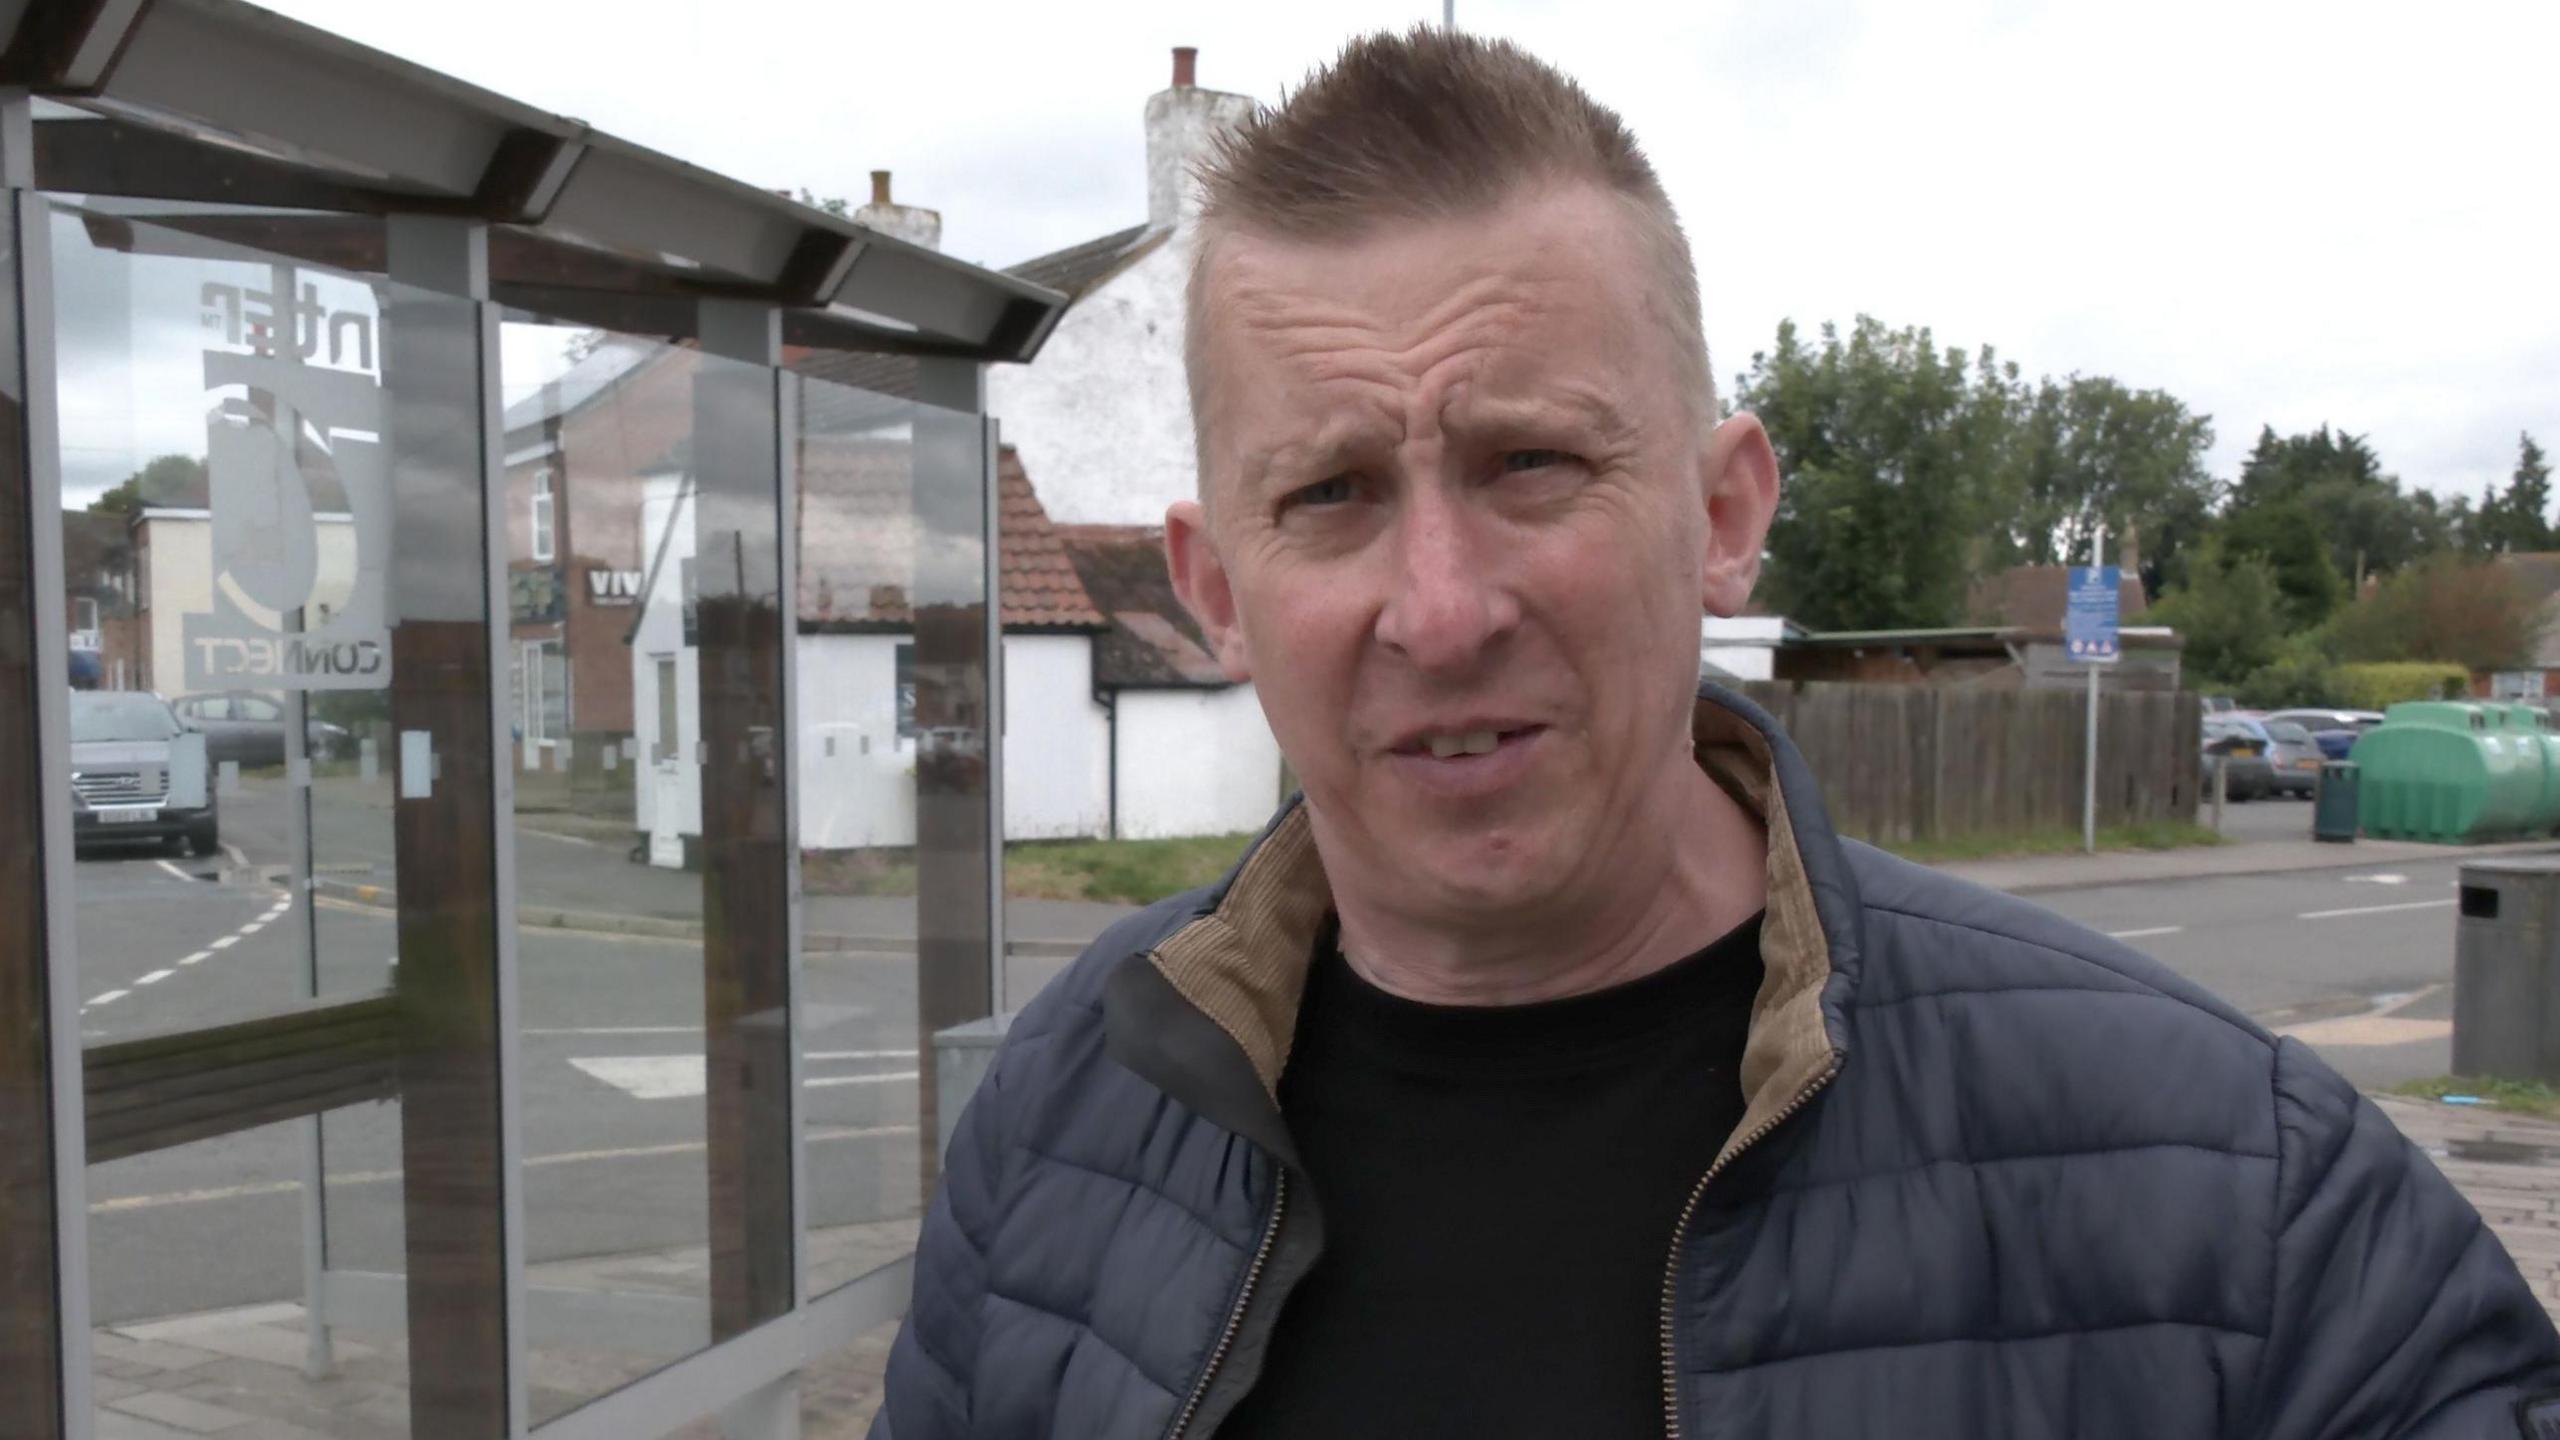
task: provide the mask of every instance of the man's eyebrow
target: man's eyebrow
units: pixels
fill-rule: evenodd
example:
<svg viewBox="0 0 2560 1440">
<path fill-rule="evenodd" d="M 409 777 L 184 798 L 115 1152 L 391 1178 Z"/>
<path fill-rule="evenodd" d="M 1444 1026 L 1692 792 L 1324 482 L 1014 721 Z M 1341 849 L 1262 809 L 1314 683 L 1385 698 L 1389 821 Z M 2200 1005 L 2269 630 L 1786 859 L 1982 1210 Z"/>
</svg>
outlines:
<svg viewBox="0 0 2560 1440">
<path fill-rule="evenodd" d="M 1633 428 L 1633 422 L 1607 395 L 1594 391 L 1577 389 L 1501 397 L 1469 394 L 1461 404 L 1443 412 L 1442 423 L 1478 433 L 1502 433 L 1534 430 L 1560 424 L 1584 426 L 1605 438 L 1613 438 Z"/>
<path fill-rule="evenodd" d="M 1296 479 L 1320 471 L 1326 476 L 1348 467 L 1363 444 L 1365 427 L 1358 417 L 1337 413 L 1311 433 L 1294 434 L 1276 444 L 1249 452 L 1241 471 L 1247 491 L 1267 489 L 1275 475 Z"/>
</svg>

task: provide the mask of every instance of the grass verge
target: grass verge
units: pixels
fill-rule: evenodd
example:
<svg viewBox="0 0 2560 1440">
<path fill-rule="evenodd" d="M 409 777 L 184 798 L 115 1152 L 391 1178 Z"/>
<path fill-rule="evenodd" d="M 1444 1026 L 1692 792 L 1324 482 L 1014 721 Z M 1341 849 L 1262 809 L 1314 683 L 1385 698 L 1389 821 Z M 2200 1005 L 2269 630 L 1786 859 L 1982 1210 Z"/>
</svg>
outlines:
<svg viewBox="0 0 2560 1440">
<path fill-rule="evenodd" d="M 2391 1088 L 2387 1093 L 2427 1100 L 2441 1100 L 2448 1095 L 2476 1097 L 2485 1107 L 2528 1114 L 2548 1119 L 2560 1119 L 2560 1091 L 2540 1082 L 2481 1077 L 2442 1076 L 2404 1082 Z"/>
<path fill-rule="evenodd" d="M 1883 847 L 1907 859 L 1924 864 L 2078 853 L 2082 850 L 2083 833 L 2075 828 L 1887 843 Z M 2095 836 L 2098 851 L 2155 851 L 2225 844 L 2225 838 L 2208 827 L 2184 822 L 2162 822 L 2100 828 Z"/>
<path fill-rule="evenodd" d="M 1235 862 L 1253 837 L 1239 834 L 1159 840 L 1077 840 L 1014 842 L 1006 847 L 1006 892 L 1011 898 L 1074 900 L 1143 904 L 1219 879 Z M 912 896 L 916 889 L 916 862 L 911 848 L 803 853 L 803 885 L 813 895 Z"/>
</svg>

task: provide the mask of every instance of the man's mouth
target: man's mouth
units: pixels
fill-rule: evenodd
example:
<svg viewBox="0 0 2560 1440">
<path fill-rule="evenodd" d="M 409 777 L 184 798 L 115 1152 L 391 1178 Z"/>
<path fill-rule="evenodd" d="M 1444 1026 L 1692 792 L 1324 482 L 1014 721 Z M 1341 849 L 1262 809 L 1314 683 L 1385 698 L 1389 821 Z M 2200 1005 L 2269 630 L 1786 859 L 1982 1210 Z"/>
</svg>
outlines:
<svg viewBox="0 0 2560 1440">
<path fill-rule="evenodd" d="M 1464 757 L 1490 755 L 1506 744 L 1526 739 L 1542 727 L 1531 725 L 1487 726 L 1425 732 L 1409 738 L 1395 748 L 1397 753 L 1446 761 Z"/>
</svg>

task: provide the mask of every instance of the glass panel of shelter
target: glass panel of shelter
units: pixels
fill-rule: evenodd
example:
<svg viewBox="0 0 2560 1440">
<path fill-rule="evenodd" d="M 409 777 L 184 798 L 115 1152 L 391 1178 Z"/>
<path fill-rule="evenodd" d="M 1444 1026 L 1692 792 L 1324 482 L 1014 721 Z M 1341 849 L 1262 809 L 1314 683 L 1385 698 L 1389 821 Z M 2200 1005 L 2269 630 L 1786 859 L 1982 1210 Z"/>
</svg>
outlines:
<svg viewBox="0 0 2560 1440">
<path fill-rule="evenodd" d="M 524 1371 L 537 1424 L 906 1254 L 939 1154 L 921 968 L 984 977 L 988 864 L 983 421 L 642 339 L 511 319 L 488 354 L 483 305 L 249 245 L 272 214 L 145 214 L 67 201 L 54 218 L 68 584 L 95 646 L 64 775 L 83 849 L 74 884 L 88 1089 L 96 1401 L 138 1415 L 172 1400 L 317 1434 L 494 1434 L 508 1404 L 495 1003 L 510 963 L 519 1003 Z M 812 863 L 799 1067 L 807 1125 L 794 1136 L 789 847 Z M 800 471 L 798 592 L 783 610 L 779 473 Z M 794 1140 L 805 1145 L 810 1214 L 792 1213 Z M 801 676 L 796 728 L 781 713 L 786 647 Z M 484 484 L 483 423 L 502 429 L 500 473 Z M 483 366 L 496 363 L 502 414 L 480 414 Z"/>
<path fill-rule="evenodd" d="M 52 220 L 68 582 L 100 601 L 98 688 L 73 693 L 67 774 L 81 854 L 74 876 L 88 1120 L 93 1396 L 103 1412 L 189 1414 L 206 1425 L 338 1435 L 470 1433 L 505 1405 L 494 1019 L 493 737 L 483 490 L 477 461 L 479 334 L 474 303 L 258 249 L 244 239 L 294 216 L 63 202 Z"/>
</svg>

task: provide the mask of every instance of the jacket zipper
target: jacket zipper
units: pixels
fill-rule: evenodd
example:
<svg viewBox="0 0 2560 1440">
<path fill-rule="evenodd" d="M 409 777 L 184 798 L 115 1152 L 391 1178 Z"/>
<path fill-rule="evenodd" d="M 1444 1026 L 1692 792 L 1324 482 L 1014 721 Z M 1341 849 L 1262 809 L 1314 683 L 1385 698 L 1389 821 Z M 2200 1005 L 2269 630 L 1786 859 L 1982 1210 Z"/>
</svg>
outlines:
<svg viewBox="0 0 2560 1440">
<path fill-rule="evenodd" d="M 1678 1217 L 1671 1242 L 1660 1312 L 1660 1340 L 1663 1374 L 1666 1440 L 1680 1440 L 1681 1431 L 1678 1410 L 1678 1380 L 1674 1347 L 1674 1331 L 1678 1264 L 1685 1232 L 1713 1179 L 1736 1157 L 1775 1129 L 1827 1085 L 1838 1074 L 1839 1062 L 1836 1051 L 1831 1065 L 1796 1094 L 1787 1105 L 1743 1138 L 1738 1145 L 1714 1162 L 1696 1184 Z"/>
<path fill-rule="evenodd" d="M 1283 1167 L 1277 1174 L 1273 1209 L 1217 1342 L 1199 1378 L 1166 1435 L 1166 1440 L 1180 1440 L 1204 1399 L 1212 1381 L 1231 1348 L 1245 1316 L 1246 1309 L 1273 1250 L 1285 1210 L 1287 1171 Z"/>
</svg>

